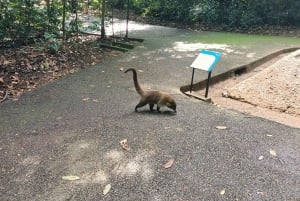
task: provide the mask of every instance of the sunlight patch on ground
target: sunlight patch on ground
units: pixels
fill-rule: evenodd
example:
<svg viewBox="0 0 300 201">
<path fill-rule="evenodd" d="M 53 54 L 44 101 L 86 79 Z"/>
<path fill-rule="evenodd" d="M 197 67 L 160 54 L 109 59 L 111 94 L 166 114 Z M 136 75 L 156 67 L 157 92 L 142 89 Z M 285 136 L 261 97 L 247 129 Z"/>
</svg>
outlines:
<svg viewBox="0 0 300 201">
<path fill-rule="evenodd" d="M 120 161 L 122 159 L 124 155 L 122 152 L 116 150 L 113 150 L 109 151 L 109 152 L 105 154 L 105 158 L 106 158 L 111 161 L 116 162 Z"/>
<path fill-rule="evenodd" d="M 108 176 L 104 171 L 100 169 L 95 172 L 93 171 L 91 171 L 82 175 L 80 179 L 76 181 L 76 184 L 91 184 L 89 183 L 103 184 L 108 181 Z"/>
<path fill-rule="evenodd" d="M 123 177 L 141 175 L 141 177 L 147 181 L 154 177 L 154 172 L 153 170 L 149 164 L 150 156 L 151 158 L 152 154 L 148 152 L 138 154 L 135 158 L 129 160 L 123 159 L 125 160 L 119 160 L 119 162 L 118 163 L 114 165 L 114 167 L 111 171 L 112 174 L 118 176 Z"/>
<path fill-rule="evenodd" d="M 179 42 L 175 42 L 173 47 L 176 51 L 181 52 L 187 52 L 200 50 L 205 49 L 211 49 L 220 50 L 227 53 L 233 53 L 234 51 L 235 50 L 231 48 L 231 46 L 224 44 L 214 44 L 196 43 L 189 43 Z"/>
<path fill-rule="evenodd" d="M 84 149 L 88 148 L 89 146 L 89 144 L 85 142 L 84 142 L 80 144 L 79 143 L 79 148 Z"/>
<path fill-rule="evenodd" d="M 36 155 L 34 156 L 30 156 L 24 159 L 21 163 L 21 164 L 25 166 L 29 165 L 32 166 L 39 165 L 41 161 L 41 160 L 40 156 Z"/>
<path fill-rule="evenodd" d="M 98 34 L 102 33 L 100 32 L 101 26 L 101 20 L 99 17 L 95 16 L 92 14 L 85 14 L 83 15 L 79 15 L 79 19 L 81 20 L 82 26 L 82 31 L 90 33 Z M 105 29 L 106 35 L 108 35 L 125 36 L 126 32 L 126 20 L 124 19 L 120 19 L 114 18 L 113 21 L 109 18 L 108 18 L 106 19 L 105 20 Z M 147 24 L 140 23 L 132 21 L 128 21 L 128 27 L 129 31 L 136 31 L 150 29 L 152 28 L 152 26 Z M 69 21 L 68 21 L 69 23 L 70 19 L 75 19 L 75 15 L 71 15 Z"/>
<path fill-rule="evenodd" d="M 254 58 L 256 53 L 249 53 L 245 56 L 248 58 Z"/>
</svg>

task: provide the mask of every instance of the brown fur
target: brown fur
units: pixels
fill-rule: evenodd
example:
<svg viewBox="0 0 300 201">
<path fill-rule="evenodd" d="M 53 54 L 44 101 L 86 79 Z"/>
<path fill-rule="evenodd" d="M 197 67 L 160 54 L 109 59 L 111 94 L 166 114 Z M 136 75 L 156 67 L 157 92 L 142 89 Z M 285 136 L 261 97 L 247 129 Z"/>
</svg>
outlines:
<svg viewBox="0 0 300 201">
<path fill-rule="evenodd" d="M 176 111 L 176 103 L 174 99 L 169 95 L 165 93 L 158 91 L 144 91 L 140 86 L 137 77 L 137 73 L 135 69 L 134 68 L 130 68 L 125 71 L 125 73 L 132 71 L 133 73 L 133 79 L 136 91 L 140 94 L 141 98 L 138 104 L 136 105 L 135 110 L 137 113 L 137 109 L 146 105 L 147 104 L 149 104 L 151 112 L 152 110 L 153 112 L 153 108 L 156 103 L 157 107 L 157 111 L 160 112 L 160 108 L 164 106 L 174 110 L 175 113 Z"/>
</svg>

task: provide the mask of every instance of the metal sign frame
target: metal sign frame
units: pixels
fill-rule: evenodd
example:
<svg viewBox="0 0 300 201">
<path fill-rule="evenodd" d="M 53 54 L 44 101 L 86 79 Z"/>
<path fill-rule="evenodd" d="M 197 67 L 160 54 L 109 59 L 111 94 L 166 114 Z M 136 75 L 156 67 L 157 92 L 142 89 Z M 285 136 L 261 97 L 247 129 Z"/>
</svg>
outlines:
<svg viewBox="0 0 300 201">
<path fill-rule="evenodd" d="M 206 99 L 208 95 L 209 85 L 211 77 L 211 73 L 217 63 L 221 57 L 221 53 L 216 52 L 207 50 L 201 50 L 199 55 L 198 56 L 191 65 L 190 67 L 193 68 L 192 75 L 191 83 L 190 88 L 190 94 L 192 90 L 192 88 L 194 77 L 195 69 L 198 69 L 203 70 L 208 72 L 208 77 L 206 85 L 205 97 Z"/>
</svg>

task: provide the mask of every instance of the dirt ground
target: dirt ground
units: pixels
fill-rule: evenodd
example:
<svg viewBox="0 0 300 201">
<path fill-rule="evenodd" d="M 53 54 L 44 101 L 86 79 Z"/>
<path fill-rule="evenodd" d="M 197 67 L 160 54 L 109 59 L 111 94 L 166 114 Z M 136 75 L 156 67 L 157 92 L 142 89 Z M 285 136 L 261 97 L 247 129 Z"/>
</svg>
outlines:
<svg viewBox="0 0 300 201">
<path fill-rule="evenodd" d="M 300 50 L 280 56 L 271 60 L 256 68 L 250 72 L 233 77 L 210 87 L 209 92 L 209 96 L 214 104 L 218 105 L 218 106 L 240 111 L 252 115 L 268 119 L 294 127 L 300 128 Z M 201 90 L 194 93 L 203 96 L 205 90 Z"/>
</svg>

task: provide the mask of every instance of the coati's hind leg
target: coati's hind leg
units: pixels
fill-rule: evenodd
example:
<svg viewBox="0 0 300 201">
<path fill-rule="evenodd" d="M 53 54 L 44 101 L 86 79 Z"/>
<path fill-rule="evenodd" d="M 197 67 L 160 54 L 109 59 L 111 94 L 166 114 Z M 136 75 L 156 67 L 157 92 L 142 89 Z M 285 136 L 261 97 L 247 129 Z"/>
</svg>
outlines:
<svg viewBox="0 0 300 201">
<path fill-rule="evenodd" d="M 149 103 L 150 111 L 153 111 L 154 104 L 151 103 L 150 105 Z"/>
<path fill-rule="evenodd" d="M 157 112 L 160 112 L 160 107 L 164 106 L 165 104 L 165 102 L 162 98 L 157 104 Z"/>
<path fill-rule="evenodd" d="M 135 110 L 135 112 L 137 112 L 137 108 L 139 108 L 144 106 L 148 103 L 147 102 L 143 100 L 139 100 L 141 101 L 136 105 Z"/>
<path fill-rule="evenodd" d="M 157 104 L 157 112 L 160 112 L 160 108 Z"/>
</svg>

